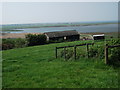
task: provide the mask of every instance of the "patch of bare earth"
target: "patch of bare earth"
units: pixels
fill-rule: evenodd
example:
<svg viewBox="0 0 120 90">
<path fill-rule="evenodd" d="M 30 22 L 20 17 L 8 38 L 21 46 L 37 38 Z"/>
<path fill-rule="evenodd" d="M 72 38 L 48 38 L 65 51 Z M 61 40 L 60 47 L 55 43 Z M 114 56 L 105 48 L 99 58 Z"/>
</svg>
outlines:
<svg viewBox="0 0 120 90">
<path fill-rule="evenodd" d="M 25 35 L 30 34 L 42 34 L 40 33 L 0 33 L 0 38 L 5 38 L 3 39 L 8 38 L 25 38 Z"/>
</svg>

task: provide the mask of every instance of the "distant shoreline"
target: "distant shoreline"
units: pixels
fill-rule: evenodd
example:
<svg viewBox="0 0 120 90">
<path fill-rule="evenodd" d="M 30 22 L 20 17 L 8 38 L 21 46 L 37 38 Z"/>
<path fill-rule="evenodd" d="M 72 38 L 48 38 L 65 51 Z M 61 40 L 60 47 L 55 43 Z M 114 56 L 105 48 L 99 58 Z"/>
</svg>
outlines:
<svg viewBox="0 0 120 90">
<path fill-rule="evenodd" d="M 55 24 L 51 25 L 53 24 L 49 25 L 50 24 L 46 25 L 29 25 L 25 26 L 27 25 L 19 26 L 20 25 L 14 26 L 2 26 L 2 31 L 5 32 L 16 32 L 25 31 L 21 29 L 34 28 L 43 28 L 56 27 L 69 27 L 82 26 L 89 26 L 100 25 L 113 24 L 119 24 L 117 23 L 82 23 L 84 24 L 80 23 L 82 24 L 76 24 L 72 23 L 70 24 Z"/>
</svg>

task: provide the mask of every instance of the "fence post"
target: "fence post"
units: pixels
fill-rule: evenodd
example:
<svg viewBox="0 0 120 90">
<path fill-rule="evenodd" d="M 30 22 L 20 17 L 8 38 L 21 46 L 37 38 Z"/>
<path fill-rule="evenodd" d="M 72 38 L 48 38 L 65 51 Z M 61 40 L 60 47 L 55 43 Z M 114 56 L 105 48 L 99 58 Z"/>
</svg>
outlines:
<svg viewBox="0 0 120 90">
<path fill-rule="evenodd" d="M 88 44 L 86 44 L 86 48 L 87 54 L 87 58 L 89 58 L 89 48 Z"/>
<path fill-rule="evenodd" d="M 55 49 L 55 55 L 57 59 L 57 46 Z"/>
<path fill-rule="evenodd" d="M 108 64 L 108 44 L 106 44 L 105 47 L 105 64 Z"/>
<path fill-rule="evenodd" d="M 64 47 L 64 58 L 66 61 L 66 47 Z"/>
<path fill-rule="evenodd" d="M 74 57 L 76 61 L 76 44 L 74 47 Z"/>
</svg>

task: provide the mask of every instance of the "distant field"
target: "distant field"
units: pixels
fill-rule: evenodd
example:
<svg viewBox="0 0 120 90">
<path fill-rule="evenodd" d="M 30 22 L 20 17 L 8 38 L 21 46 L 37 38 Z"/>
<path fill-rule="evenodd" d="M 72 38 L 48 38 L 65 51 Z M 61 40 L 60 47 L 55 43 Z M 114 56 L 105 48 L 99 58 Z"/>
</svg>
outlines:
<svg viewBox="0 0 120 90">
<path fill-rule="evenodd" d="M 74 45 L 83 43 L 87 43 L 94 42 L 91 40 L 87 40 L 89 41 L 77 41 L 71 42 L 57 43 L 45 45 L 36 46 L 23 48 L 14 49 L 2 51 L 3 57 L 3 64 L 2 62 L 3 68 L 3 80 L 2 85 L 3 83 L 3 88 L 118 88 L 118 77 L 119 79 L 118 71 L 120 68 L 116 68 L 112 66 L 106 65 L 104 63 L 104 59 L 95 58 L 91 58 L 87 59 L 88 58 L 82 58 L 78 59 L 75 61 L 74 59 L 67 61 L 66 61 L 62 58 L 55 59 L 55 47 L 58 46 Z M 104 41 L 98 41 L 100 42 L 95 42 L 95 45 L 104 45 Z M 84 54 L 85 52 L 86 48 L 82 47 L 80 49 Z"/>
</svg>

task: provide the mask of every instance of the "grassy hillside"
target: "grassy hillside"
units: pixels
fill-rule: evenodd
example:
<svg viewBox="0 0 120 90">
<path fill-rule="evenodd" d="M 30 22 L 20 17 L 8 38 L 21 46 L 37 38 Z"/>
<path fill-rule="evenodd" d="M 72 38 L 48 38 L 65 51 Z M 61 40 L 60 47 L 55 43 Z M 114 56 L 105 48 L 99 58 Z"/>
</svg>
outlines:
<svg viewBox="0 0 120 90">
<path fill-rule="evenodd" d="M 70 60 L 66 61 L 62 58 L 55 59 L 54 50 L 56 46 L 76 45 L 77 44 L 83 43 L 83 41 L 76 41 L 74 42 L 69 42 L 59 43 L 44 45 L 30 47 L 14 49 L 2 51 L 3 55 L 3 64 L 2 62 L 3 68 L 3 88 L 118 88 L 118 80 L 119 76 L 118 75 L 118 70 L 120 70 L 120 68 L 114 68 L 113 66 L 105 65 L 103 59 L 95 58 L 81 58 L 75 61 L 76 60 Z M 96 42 L 96 45 L 104 45 L 104 44 L 103 40 L 102 42 Z M 83 50 L 82 51 L 82 52 L 86 49 L 83 47 L 79 49 Z M 93 41 L 84 41 L 84 43 L 88 43 Z"/>
</svg>

